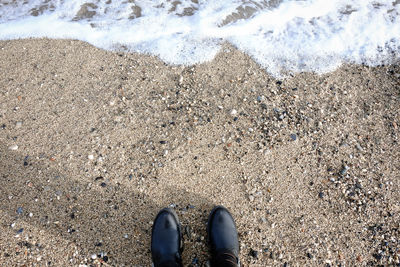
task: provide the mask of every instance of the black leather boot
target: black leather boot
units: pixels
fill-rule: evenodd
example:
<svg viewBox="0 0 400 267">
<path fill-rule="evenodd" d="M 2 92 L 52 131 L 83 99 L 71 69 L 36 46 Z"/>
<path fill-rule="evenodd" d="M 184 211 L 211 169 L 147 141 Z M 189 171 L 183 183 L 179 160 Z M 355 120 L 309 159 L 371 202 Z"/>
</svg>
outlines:
<svg viewBox="0 0 400 267">
<path fill-rule="evenodd" d="M 181 254 L 183 249 L 182 245 L 181 236 L 181 231 L 179 221 L 177 215 L 172 209 L 166 208 L 160 211 L 156 217 L 152 228 L 151 249 L 153 263 L 155 267 L 182 267 L 182 261 Z"/>
<path fill-rule="evenodd" d="M 221 206 L 216 206 L 211 212 L 208 221 L 207 229 L 211 252 L 211 266 L 216 266 L 223 267 L 227 266 L 232 267 L 240 266 L 239 259 L 239 246 L 238 235 L 235 223 L 233 218 L 227 209 Z"/>
</svg>

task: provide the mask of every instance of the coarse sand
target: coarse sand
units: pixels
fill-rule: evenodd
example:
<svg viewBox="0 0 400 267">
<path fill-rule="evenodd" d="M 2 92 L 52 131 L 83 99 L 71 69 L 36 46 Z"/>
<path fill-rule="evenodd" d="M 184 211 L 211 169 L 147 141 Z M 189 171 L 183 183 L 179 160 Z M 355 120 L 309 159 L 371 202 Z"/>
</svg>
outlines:
<svg viewBox="0 0 400 267">
<path fill-rule="evenodd" d="M 249 57 L 227 44 L 212 62 L 187 67 L 169 66 L 152 56 L 105 51 L 75 40 L 26 39 L 28 40 L 0 41 L 0 266 L 151 266 L 150 244 L 152 221 L 160 209 L 169 206 L 176 210 L 184 230 L 184 247 L 183 258 L 185 266 L 207 266 L 208 254 L 206 224 L 208 215 L 214 205 L 224 205 L 233 213 L 239 232 L 241 266 L 399 266 L 400 250 L 400 65 L 374 67 L 346 65 L 331 73 L 322 75 L 302 73 L 280 80 L 271 77 Z"/>
</svg>

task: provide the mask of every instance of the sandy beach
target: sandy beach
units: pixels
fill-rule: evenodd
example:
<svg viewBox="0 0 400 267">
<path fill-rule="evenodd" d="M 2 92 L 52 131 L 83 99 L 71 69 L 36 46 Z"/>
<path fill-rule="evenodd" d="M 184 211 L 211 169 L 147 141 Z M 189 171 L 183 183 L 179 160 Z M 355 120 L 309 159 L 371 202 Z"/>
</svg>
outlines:
<svg viewBox="0 0 400 267">
<path fill-rule="evenodd" d="M 271 77 L 249 57 L 229 45 L 225 46 L 213 61 L 188 67 L 167 65 L 153 56 L 105 51 L 80 41 L 69 40 L 31 39 L 0 42 L 0 266 L 151 266 L 150 236 L 153 219 L 161 208 L 169 206 L 176 210 L 184 230 L 184 248 L 183 257 L 185 266 L 207 266 L 208 254 L 206 227 L 208 214 L 214 205 L 224 205 L 233 213 L 239 231 L 241 266 L 400 266 L 400 65 L 374 67 L 345 65 L 333 72 L 322 75 L 302 73 L 280 80 Z"/>
</svg>

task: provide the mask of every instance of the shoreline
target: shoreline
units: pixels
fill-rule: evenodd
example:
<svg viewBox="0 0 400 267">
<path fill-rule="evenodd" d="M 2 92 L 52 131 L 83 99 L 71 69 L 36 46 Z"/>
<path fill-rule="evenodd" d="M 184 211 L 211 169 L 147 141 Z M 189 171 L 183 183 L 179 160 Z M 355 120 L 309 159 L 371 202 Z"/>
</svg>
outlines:
<svg viewBox="0 0 400 267">
<path fill-rule="evenodd" d="M 2 221 L 0 239 L 0 262 L 5 265 L 34 264 L 67 265 L 96 264 L 146 266 L 150 265 L 150 243 L 151 223 L 159 209 L 170 205 L 174 207 L 184 227 L 185 249 L 183 254 L 184 266 L 196 261 L 202 266 L 207 261 L 207 250 L 205 224 L 212 207 L 219 204 L 226 206 L 232 213 L 238 226 L 241 248 L 240 256 L 243 266 L 270 266 L 295 265 L 320 266 L 324 264 L 358 266 L 399 263 L 400 180 L 400 149 L 398 142 L 400 131 L 400 65 L 376 67 L 347 65 L 324 75 L 302 73 L 280 81 L 272 77 L 246 55 L 230 47 L 228 54 L 223 48 L 213 61 L 188 67 L 169 66 L 152 56 L 105 51 L 78 40 L 31 39 L 0 42 L 0 174 L 3 180 L 0 197 Z"/>
</svg>

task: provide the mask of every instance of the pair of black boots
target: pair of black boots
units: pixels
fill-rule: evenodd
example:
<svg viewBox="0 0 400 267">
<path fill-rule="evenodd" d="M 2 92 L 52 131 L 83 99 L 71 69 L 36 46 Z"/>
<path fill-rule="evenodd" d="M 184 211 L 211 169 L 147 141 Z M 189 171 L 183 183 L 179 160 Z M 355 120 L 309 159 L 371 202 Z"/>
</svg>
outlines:
<svg viewBox="0 0 400 267">
<path fill-rule="evenodd" d="M 235 267 L 239 266 L 239 246 L 237 230 L 233 218 L 227 209 L 221 206 L 216 206 L 211 212 L 208 221 L 207 227 L 208 239 L 211 251 L 211 266 L 228 267 Z M 181 238 L 181 230 L 179 220 L 175 212 L 172 209 L 166 208 L 161 210 L 155 218 L 152 230 L 151 249 L 153 263 L 155 267 L 183 267 L 181 254 L 183 250 L 183 246 Z"/>
</svg>

